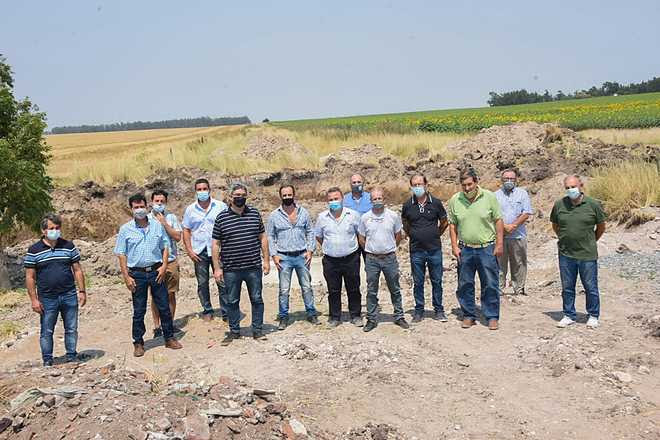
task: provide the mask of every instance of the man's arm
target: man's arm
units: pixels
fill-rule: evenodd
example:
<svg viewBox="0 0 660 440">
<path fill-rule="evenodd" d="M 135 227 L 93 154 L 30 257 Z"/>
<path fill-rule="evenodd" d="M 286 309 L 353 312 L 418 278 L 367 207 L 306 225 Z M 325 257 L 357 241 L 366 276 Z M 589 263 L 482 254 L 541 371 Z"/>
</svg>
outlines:
<svg viewBox="0 0 660 440">
<path fill-rule="evenodd" d="M 220 251 L 220 241 L 216 239 L 212 239 L 212 246 L 211 257 L 214 270 L 213 275 L 217 282 L 223 281 L 223 269 L 219 259 Z"/>
<path fill-rule="evenodd" d="M 449 224 L 447 219 L 448 218 L 444 217 L 439 220 L 439 235 L 443 235 Z"/>
<path fill-rule="evenodd" d="M 450 235 L 452 250 L 452 254 L 456 257 L 459 262 L 460 260 L 460 256 L 461 250 L 458 245 L 458 239 L 457 228 L 455 224 L 450 223 L 449 226 Z"/>
<path fill-rule="evenodd" d="M 32 310 L 37 313 L 43 313 L 43 307 L 37 296 L 36 283 L 36 268 L 26 268 L 26 287 L 29 298 L 31 302 Z"/>
<path fill-rule="evenodd" d="M 366 238 L 364 235 L 358 234 L 357 237 L 359 246 L 363 249 L 365 248 L 366 242 Z"/>
<path fill-rule="evenodd" d="M 275 214 L 271 214 L 266 224 L 266 232 L 269 250 L 269 254 L 272 258 L 275 265 L 278 270 L 281 270 L 281 266 L 280 263 L 281 257 L 277 255 L 276 247 L 277 237 L 275 223 L 273 216 Z"/>
<path fill-rule="evenodd" d="M 503 247 L 504 225 L 503 221 L 500 217 L 499 219 L 497 219 L 495 224 L 496 230 L 496 241 L 495 245 L 494 254 L 497 258 L 503 254 Z"/>
<path fill-rule="evenodd" d="M 192 244 L 192 232 L 190 229 L 183 227 L 183 245 L 186 249 L 187 254 L 194 263 L 198 263 L 203 260 L 193 251 Z"/>
<path fill-rule="evenodd" d="M 506 224 L 504 225 L 504 229 L 507 234 L 509 234 L 516 230 L 516 229 L 527 221 L 529 217 L 529 213 L 523 213 L 511 224 Z"/>
<path fill-rule="evenodd" d="M 72 269 L 76 283 L 78 287 L 78 294 L 79 306 L 83 307 L 86 303 L 87 297 L 85 286 L 85 280 L 83 271 L 80 262 L 76 262 L 72 264 Z"/>
<path fill-rule="evenodd" d="M 128 271 L 127 260 L 127 255 L 123 254 L 118 255 L 120 267 L 121 272 L 125 283 L 128 289 L 132 293 L 134 293 L 136 286 L 135 281 L 130 275 Z"/>
<path fill-rule="evenodd" d="M 176 242 L 180 241 L 182 237 L 182 233 L 171 225 L 168 223 L 166 216 L 161 213 L 154 212 L 153 214 L 155 218 L 159 221 L 164 228 L 168 236 Z"/>
<path fill-rule="evenodd" d="M 595 236 L 597 242 L 600 238 L 601 238 L 605 231 L 606 226 L 604 222 L 596 225 Z"/>
<path fill-rule="evenodd" d="M 168 264 L 169 250 L 169 246 L 164 246 L 162 249 L 162 262 L 160 267 L 158 268 L 157 272 L 156 283 L 160 283 L 164 282 L 166 276 L 166 272 Z"/>
<path fill-rule="evenodd" d="M 264 275 L 268 275 L 270 271 L 270 264 L 269 247 L 267 235 L 264 231 L 259 236 L 261 243 L 261 249 L 263 257 L 263 271 Z"/>
<path fill-rule="evenodd" d="M 552 228 L 554 232 L 558 239 L 559 233 L 559 229 L 560 231 L 559 225 L 556 223 L 552 223 Z"/>
<path fill-rule="evenodd" d="M 396 231 L 395 236 L 396 246 L 398 247 L 403 238 L 401 230 L 397 232 Z"/>
</svg>

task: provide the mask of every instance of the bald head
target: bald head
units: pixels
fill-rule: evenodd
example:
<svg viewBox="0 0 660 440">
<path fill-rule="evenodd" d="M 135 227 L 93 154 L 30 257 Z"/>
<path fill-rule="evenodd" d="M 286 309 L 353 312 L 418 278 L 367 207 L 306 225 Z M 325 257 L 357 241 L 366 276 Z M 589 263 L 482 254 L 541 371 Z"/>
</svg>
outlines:
<svg viewBox="0 0 660 440">
<path fill-rule="evenodd" d="M 364 182 L 362 176 L 359 174 L 355 174 L 350 177 L 351 193 L 359 195 L 355 197 L 360 197 L 364 187 L 363 184 Z"/>
<path fill-rule="evenodd" d="M 382 188 L 378 187 L 371 189 L 371 198 L 372 200 L 376 199 L 383 200 L 384 198 L 384 192 Z"/>
<path fill-rule="evenodd" d="M 568 175 L 563 179 L 564 188 L 567 189 L 574 187 L 579 188 L 582 186 L 582 182 L 579 176 L 575 175 Z"/>
</svg>

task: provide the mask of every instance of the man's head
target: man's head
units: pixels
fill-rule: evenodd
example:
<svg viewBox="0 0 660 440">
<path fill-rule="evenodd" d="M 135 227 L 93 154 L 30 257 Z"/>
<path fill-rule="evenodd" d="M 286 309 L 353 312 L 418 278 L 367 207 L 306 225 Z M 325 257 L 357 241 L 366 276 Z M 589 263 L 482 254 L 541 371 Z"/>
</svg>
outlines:
<svg viewBox="0 0 660 440">
<path fill-rule="evenodd" d="M 501 178 L 502 186 L 505 191 L 511 191 L 516 187 L 518 175 L 516 169 L 506 169 L 502 171 Z"/>
<path fill-rule="evenodd" d="M 364 182 L 362 176 L 359 174 L 353 174 L 350 179 L 351 191 L 357 193 L 361 193 L 363 190 L 363 184 Z"/>
<path fill-rule="evenodd" d="M 575 175 L 569 175 L 564 178 L 563 182 L 565 191 L 567 196 L 572 200 L 577 200 L 583 192 L 583 183 L 579 176 Z"/>
<path fill-rule="evenodd" d="M 423 196 L 426 192 L 428 183 L 427 179 L 424 175 L 420 174 L 416 174 L 411 176 L 409 180 L 410 186 L 411 186 L 411 190 L 415 196 L 419 197 Z"/>
<path fill-rule="evenodd" d="M 196 194 L 196 197 L 199 202 L 207 202 L 210 198 L 210 185 L 207 179 L 203 178 L 198 178 L 195 182 L 194 186 Z"/>
<path fill-rule="evenodd" d="M 247 187 L 243 184 L 239 182 L 231 184 L 230 190 L 230 194 L 232 205 L 241 208 L 245 206 L 247 198 L 248 192 Z"/>
<path fill-rule="evenodd" d="M 165 190 L 154 190 L 151 195 L 151 202 L 153 210 L 159 213 L 163 213 L 165 210 L 167 202 L 168 194 Z"/>
<path fill-rule="evenodd" d="M 378 187 L 375 187 L 371 192 L 371 197 L 373 208 L 377 210 L 383 209 L 385 206 L 384 192 L 382 188 Z"/>
<path fill-rule="evenodd" d="M 475 197 L 478 184 L 478 176 L 476 172 L 473 168 L 469 168 L 464 170 L 460 173 L 459 179 L 463 192 L 470 198 Z"/>
<path fill-rule="evenodd" d="M 295 193 L 295 189 L 293 185 L 289 184 L 285 184 L 280 187 L 279 192 L 280 197 L 284 206 L 290 206 L 294 203 Z"/>
<path fill-rule="evenodd" d="M 138 220 L 142 220 L 147 216 L 147 212 L 146 208 L 147 206 L 147 202 L 144 194 L 139 193 L 131 196 L 128 201 L 129 205 L 132 211 L 133 217 Z"/>
<path fill-rule="evenodd" d="M 53 213 L 49 213 L 42 219 L 40 224 L 42 233 L 47 239 L 54 241 L 60 237 L 61 233 L 61 228 L 62 222 L 61 217 Z"/>
<path fill-rule="evenodd" d="M 326 195 L 329 209 L 332 211 L 337 211 L 341 209 L 342 205 L 343 195 L 339 187 L 332 187 L 327 190 Z"/>
</svg>

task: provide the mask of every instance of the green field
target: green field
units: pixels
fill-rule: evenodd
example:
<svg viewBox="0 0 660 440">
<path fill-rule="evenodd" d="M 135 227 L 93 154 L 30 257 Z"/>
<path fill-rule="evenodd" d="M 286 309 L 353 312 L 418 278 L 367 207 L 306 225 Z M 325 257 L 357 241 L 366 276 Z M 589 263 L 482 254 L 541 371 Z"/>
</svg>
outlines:
<svg viewBox="0 0 660 440">
<path fill-rule="evenodd" d="M 623 129 L 660 127 L 660 93 L 642 94 L 605 97 L 521 105 L 401 113 L 274 122 L 271 124 L 294 130 L 334 130 L 338 132 L 355 133 L 387 132 L 406 133 L 417 131 L 448 132 L 458 133 L 472 132 L 495 125 L 503 125 L 520 122 L 533 121 L 542 123 L 555 122 L 562 126 L 576 130 L 595 129 Z"/>
</svg>

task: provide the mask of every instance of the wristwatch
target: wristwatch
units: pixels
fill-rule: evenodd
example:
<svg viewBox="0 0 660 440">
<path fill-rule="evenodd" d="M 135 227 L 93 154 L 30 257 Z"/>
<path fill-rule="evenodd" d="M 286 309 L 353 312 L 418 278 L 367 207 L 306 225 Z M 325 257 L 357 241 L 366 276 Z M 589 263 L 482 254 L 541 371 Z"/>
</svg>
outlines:
<svg viewBox="0 0 660 440">
<path fill-rule="evenodd" d="M 82 293 L 86 293 L 86 290 L 80 290 L 77 292 Z"/>
</svg>

